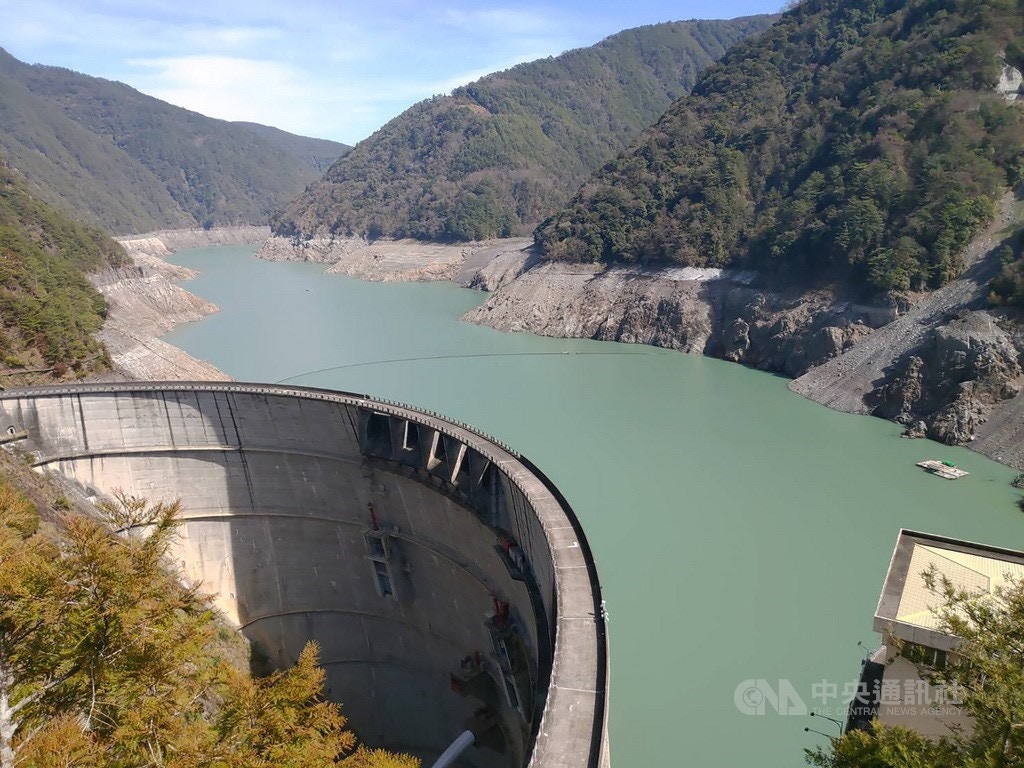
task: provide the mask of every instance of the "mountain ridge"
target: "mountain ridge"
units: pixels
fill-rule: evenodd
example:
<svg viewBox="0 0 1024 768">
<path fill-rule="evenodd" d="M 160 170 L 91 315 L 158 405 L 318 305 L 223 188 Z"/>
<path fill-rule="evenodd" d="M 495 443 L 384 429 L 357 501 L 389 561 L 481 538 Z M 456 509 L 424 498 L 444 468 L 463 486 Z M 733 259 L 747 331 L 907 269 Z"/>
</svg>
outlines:
<svg viewBox="0 0 1024 768">
<path fill-rule="evenodd" d="M 122 83 L 86 75 L 66 68 L 25 64 L 0 47 L 0 147 L 9 162 L 24 173 L 38 197 L 90 223 L 121 233 L 135 233 L 170 227 L 265 224 L 273 212 L 318 177 L 325 167 L 349 148 L 336 142 L 297 136 L 268 126 L 219 120 L 152 98 Z"/>
<path fill-rule="evenodd" d="M 1006 64 L 1024 66 L 1023 6 L 1014 0 L 973 3 L 951 0 L 868 0 L 858 3 L 808 0 L 794 7 L 760 38 L 742 41 L 703 74 L 690 95 L 679 100 L 625 152 L 595 174 L 581 188 L 570 205 L 544 222 L 537 230 L 537 241 L 548 258 L 573 261 L 675 263 L 693 266 L 741 266 L 789 276 L 846 280 L 884 291 L 935 288 L 955 277 L 962 266 L 957 255 L 993 216 L 998 195 L 1024 178 L 1024 114 L 996 90 Z"/>
<path fill-rule="evenodd" d="M 322 236 L 464 241 L 525 234 L 555 207 L 564 203 L 587 174 L 612 157 L 695 81 L 697 73 L 738 40 L 765 29 L 774 17 L 756 16 L 724 21 L 671 22 L 622 31 L 590 47 L 522 64 L 414 105 L 361 143 L 272 220 L 275 235 L 305 239 Z"/>
</svg>

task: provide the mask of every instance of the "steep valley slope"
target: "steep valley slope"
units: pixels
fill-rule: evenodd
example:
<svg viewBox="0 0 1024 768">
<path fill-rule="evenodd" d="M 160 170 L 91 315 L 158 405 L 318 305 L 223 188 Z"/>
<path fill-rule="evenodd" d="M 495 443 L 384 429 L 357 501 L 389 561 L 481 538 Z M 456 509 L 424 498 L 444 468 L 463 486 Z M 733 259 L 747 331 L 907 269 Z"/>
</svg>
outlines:
<svg viewBox="0 0 1024 768">
<path fill-rule="evenodd" d="M 466 319 L 503 329 L 654 344 L 716 356 L 797 377 L 792 389 L 835 408 L 894 419 L 906 425 L 908 434 L 964 444 L 1024 469 L 1021 297 L 1022 249 L 1007 248 L 1024 223 L 1020 200 L 1024 171 L 1024 77 L 1024 5 L 1017 0 L 911 0 L 855 3 L 809 0 L 792 8 L 767 32 L 737 45 L 622 154 L 587 180 L 570 204 L 540 225 L 533 254 L 480 279 L 498 290 Z M 997 277 L 1012 288 L 1006 298 L 993 289 Z"/>
<path fill-rule="evenodd" d="M 360 143 L 273 220 L 274 234 L 295 240 L 359 238 L 373 240 L 380 238 L 461 241 L 528 235 L 536 224 L 568 200 L 587 175 L 615 156 L 674 100 L 690 90 L 700 72 L 738 41 L 765 29 L 776 17 L 758 16 L 722 21 L 686 21 L 652 25 L 619 32 L 594 46 L 519 65 L 415 105 Z"/>
<path fill-rule="evenodd" d="M 271 215 L 321 175 L 349 147 L 332 141 L 301 137 L 264 126 L 213 119 L 142 94 L 129 86 L 56 67 L 27 65 L 0 48 L 0 151 L 27 179 L 34 194 L 43 201 L 89 223 L 120 234 L 145 232 L 166 227 L 208 227 L 244 224 L 265 225 Z"/>
<path fill-rule="evenodd" d="M 484 304 L 466 314 L 463 319 L 502 330 L 649 344 L 717 357 L 796 377 L 791 389 L 835 409 L 894 419 L 908 426 L 909 434 L 964 444 L 1024 470 L 1024 369 L 1024 335 L 1018 310 L 988 306 L 989 283 L 1002 267 L 999 248 L 1007 234 L 1024 221 L 1024 204 L 1010 192 L 1000 199 L 997 217 L 972 243 L 964 257 L 969 266 L 960 278 L 933 292 L 869 301 L 852 299 L 833 286 L 812 291 L 765 286 L 756 273 L 708 268 L 602 266 L 547 262 L 524 251 L 513 264 L 494 262 L 480 270 L 475 284 L 496 290 Z"/>
</svg>

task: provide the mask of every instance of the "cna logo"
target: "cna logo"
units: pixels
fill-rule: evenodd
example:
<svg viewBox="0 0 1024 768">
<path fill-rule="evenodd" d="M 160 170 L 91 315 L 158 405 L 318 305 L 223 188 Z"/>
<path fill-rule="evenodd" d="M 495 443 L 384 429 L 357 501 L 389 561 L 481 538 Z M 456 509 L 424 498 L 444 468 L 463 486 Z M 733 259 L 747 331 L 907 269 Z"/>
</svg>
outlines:
<svg viewBox="0 0 1024 768">
<path fill-rule="evenodd" d="M 808 709 L 805 703 L 791 683 L 783 679 L 774 684 L 764 679 L 748 679 L 739 683 L 734 692 L 734 703 L 739 711 L 747 715 L 763 715 L 771 711 L 781 715 L 808 715 Z"/>
</svg>

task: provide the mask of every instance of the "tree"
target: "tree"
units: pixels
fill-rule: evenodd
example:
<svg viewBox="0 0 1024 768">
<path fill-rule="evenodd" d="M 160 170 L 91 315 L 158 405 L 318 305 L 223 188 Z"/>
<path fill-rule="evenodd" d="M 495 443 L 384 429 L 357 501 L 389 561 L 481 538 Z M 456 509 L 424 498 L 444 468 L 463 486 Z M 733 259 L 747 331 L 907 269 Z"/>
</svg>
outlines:
<svg viewBox="0 0 1024 768">
<path fill-rule="evenodd" d="M 107 765 L 189 765 L 188 758 L 201 753 L 211 738 L 201 716 L 204 701 L 216 680 L 217 664 L 206 649 L 215 631 L 209 606 L 194 590 L 186 589 L 163 565 L 174 532 L 178 504 L 141 505 L 135 512 L 147 522 L 148 536 L 115 537 L 101 520 L 71 513 L 61 518 L 61 537 L 57 541 L 36 531 L 14 548 L 10 532 L 5 536 L 12 551 L 0 568 L 0 697 L 7 697 L 6 718 L 0 718 L 0 745 L 3 768 L 13 767 L 16 749 L 24 748 L 42 734 L 55 738 L 51 720 L 73 714 L 83 732 L 105 747 Z"/>
<path fill-rule="evenodd" d="M 343 730 L 346 721 L 337 704 L 324 700 L 322 692 L 325 673 L 318 663 L 318 646 L 311 641 L 305 646 L 295 666 L 284 672 L 276 672 L 266 678 L 255 680 L 236 670 L 228 670 L 225 700 L 218 718 L 219 746 L 225 753 L 224 765 L 234 768 L 257 768 L 262 767 L 301 768 L 317 765 L 329 766 L 340 756 L 354 747 L 356 737 L 349 731 Z"/>
<path fill-rule="evenodd" d="M 941 739 L 929 740 L 912 731 L 875 725 L 871 731 L 853 731 L 834 741 L 831 752 L 820 749 L 806 754 L 809 764 L 837 768 L 1014 768 L 1024 765 L 1024 581 L 1011 581 L 1008 586 L 998 587 L 993 595 L 970 592 L 957 587 L 933 568 L 924 575 L 929 588 L 943 600 L 943 607 L 936 611 L 942 630 L 960 639 L 957 648 L 944 669 L 929 674 L 930 680 L 958 690 L 964 710 L 974 719 L 971 733 L 953 733 Z"/>
<path fill-rule="evenodd" d="M 341 762 L 342 768 L 419 768 L 420 764 L 419 760 L 407 754 L 399 754 L 391 753 L 381 749 L 371 749 L 361 745 L 354 754 Z"/>
<path fill-rule="evenodd" d="M 834 753 L 827 753 L 820 748 L 808 754 L 808 763 L 828 768 L 850 767 L 865 768 L 961 768 L 959 757 L 948 745 L 931 741 L 913 731 L 901 727 L 891 728 L 877 727 L 872 731 L 853 731 L 835 742 Z"/>
<path fill-rule="evenodd" d="M 180 507 L 177 503 L 152 503 L 123 493 L 97 507 L 107 520 L 76 513 L 61 514 L 56 532 L 42 526 L 35 505 L 0 474 L 0 768 L 93 768 L 195 768 L 236 768 L 330 766 L 356 746 L 338 706 L 323 697 L 324 670 L 318 665 L 318 646 L 308 643 L 293 668 L 257 680 L 227 661 L 218 637 L 218 624 L 207 600 L 169 568 L 167 555 L 175 534 Z M 418 768 L 417 760 L 376 750 L 361 750 L 373 768 Z"/>
</svg>

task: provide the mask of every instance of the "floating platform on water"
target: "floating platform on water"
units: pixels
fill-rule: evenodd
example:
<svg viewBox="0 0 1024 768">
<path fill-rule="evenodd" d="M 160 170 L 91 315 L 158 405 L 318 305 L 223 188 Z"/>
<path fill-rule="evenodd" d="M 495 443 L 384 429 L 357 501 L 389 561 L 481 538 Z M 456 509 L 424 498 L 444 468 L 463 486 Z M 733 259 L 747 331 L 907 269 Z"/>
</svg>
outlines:
<svg viewBox="0 0 1024 768">
<path fill-rule="evenodd" d="M 926 460 L 917 463 L 918 466 L 936 475 L 947 479 L 954 480 L 969 475 L 967 471 L 958 468 L 950 462 L 945 462 L 937 460 Z"/>
</svg>

